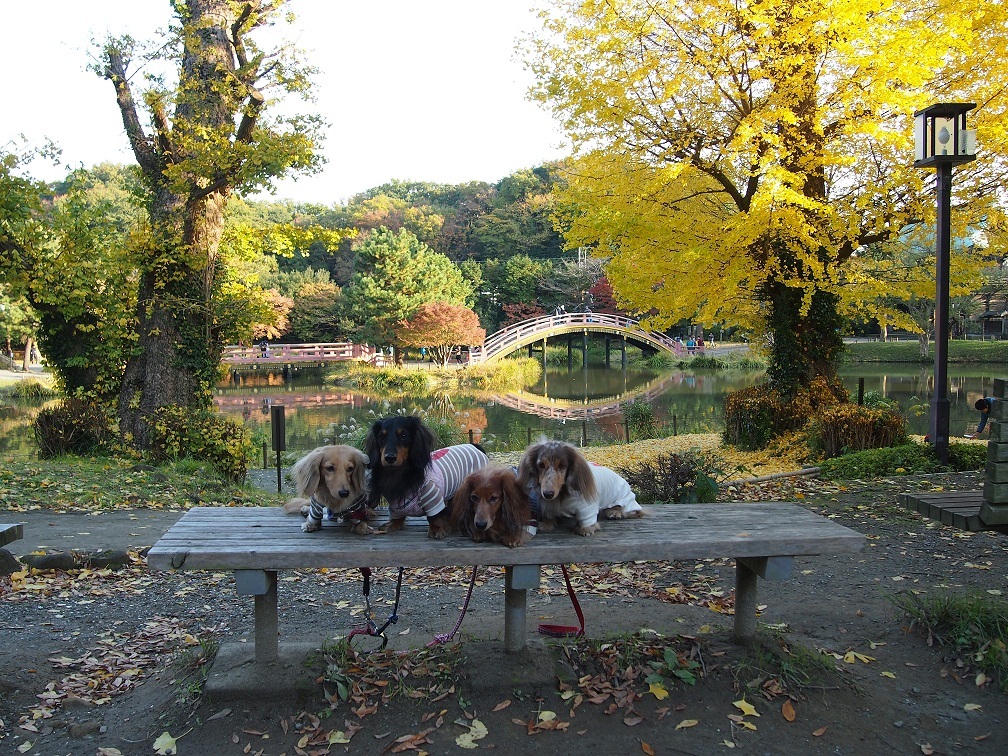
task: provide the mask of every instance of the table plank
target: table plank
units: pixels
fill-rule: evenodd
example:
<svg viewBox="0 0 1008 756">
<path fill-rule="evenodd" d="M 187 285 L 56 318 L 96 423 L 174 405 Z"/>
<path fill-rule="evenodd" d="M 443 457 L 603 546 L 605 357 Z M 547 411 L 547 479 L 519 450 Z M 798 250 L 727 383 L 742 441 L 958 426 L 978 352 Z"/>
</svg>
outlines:
<svg viewBox="0 0 1008 756">
<path fill-rule="evenodd" d="M 19 539 L 23 538 L 23 525 L 19 523 L 15 524 L 8 524 L 0 523 L 0 547 Z"/>
<path fill-rule="evenodd" d="M 246 569 L 273 570 L 332 567 L 392 566 L 415 567 L 545 564 L 693 559 L 715 557 L 772 557 L 860 551 L 864 544 L 864 536 L 791 502 L 646 506 L 646 516 L 640 519 L 602 522 L 600 532 L 588 538 L 563 530 L 539 534 L 527 545 L 513 550 L 497 544 L 477 544 L 457 534 L 440 541 L 426 538 L 426 522 L 417 519 L 400 532 L 384 535 L 356 536 L 344 525 L 325 522 L 320 532 L 302 533 L 300 517 L 284 514 L 280 508 L 191 508 L 147 553 L 148 564 L 155 569 Z"/>
</svg>

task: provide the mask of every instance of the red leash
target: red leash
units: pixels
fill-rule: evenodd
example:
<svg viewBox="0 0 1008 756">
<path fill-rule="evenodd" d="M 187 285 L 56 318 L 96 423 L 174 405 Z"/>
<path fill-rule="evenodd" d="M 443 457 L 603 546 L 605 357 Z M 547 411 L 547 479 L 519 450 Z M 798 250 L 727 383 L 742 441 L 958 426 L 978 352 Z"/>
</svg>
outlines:
<svg viewBox="0 0 1008 756">
<path fill-rule="evenodd" d="M 568 592 L 580 624 L 580 627 L 551 624 L 540 624 L 537 631 L 542 634 L 557 638 L 572 637 L 582 637 L 585 633 L 585 625 L 584 616 L 577 598 L 573 589 L 566 565 L 560 565 L 562 570 Z"/>
</svg>

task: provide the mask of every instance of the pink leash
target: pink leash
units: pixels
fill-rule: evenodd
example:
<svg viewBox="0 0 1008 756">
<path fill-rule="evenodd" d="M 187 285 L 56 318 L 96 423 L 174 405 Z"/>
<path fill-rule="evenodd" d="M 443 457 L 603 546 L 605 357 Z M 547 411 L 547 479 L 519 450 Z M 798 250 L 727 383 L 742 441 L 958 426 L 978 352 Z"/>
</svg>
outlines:
<svg viewBox="0 0 1008 756">
<path fill-rule="evenodd" d="M 473 565 L 473 568 L 467 595 L 459 617 L 454 627 L 450 633 L 435 635 L 434 639 L 426 645 L 429 648 L 438 645 L 447 643 L 451 641 L 457 633 L 460 628 L 467 610 L 472 595 L 478 567 Z"/>
</svg>

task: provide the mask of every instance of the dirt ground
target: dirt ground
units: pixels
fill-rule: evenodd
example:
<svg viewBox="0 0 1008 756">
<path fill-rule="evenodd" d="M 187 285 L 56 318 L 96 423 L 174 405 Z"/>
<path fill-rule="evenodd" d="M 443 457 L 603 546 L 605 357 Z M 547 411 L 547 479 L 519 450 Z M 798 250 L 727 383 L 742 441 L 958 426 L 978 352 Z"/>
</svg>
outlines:
<svg viewBox="0 0 1008 756">
<path fill-rule="evenodd" d="M 425 669 L 432 684 L 376 685 L 388 695 L 329 703 L 336 684 L 315 682 L 326 670 L 322 653 L 308 656 L 303 696 L 251 700 L 214 700 L 202 692 L 197 636 L 225 643 L 251 642 L 252 601 L 235 595 L 231 574 L 148 573 L 142 559 L 120 572 L 49 573 L 17 585 L 0 581 L 0 753 L 61 754 L 145 754 L 174 752 L 184 755 L 334 753 L 461 753 L 467 732 L 475 749 L 515 754 L 705 754 L 733 752 L 767 754 L 1008 753 L 1008 697 L 952 649 L 911 632 L 889 598 L 901 590 L 1008 593 L 1006 535 L 956 531 L 899 508 L 896 496 L 904 491 L 978 488 L 978 473 L 901 478 L 840 487 L 809 479 L 777 481 L 741 492 L 745 498 L 792 499 L 868 536 L 861 554 L 800 558 L 789 582 L 760 582 L 761 636 L 769 647 L 791 649 L 783 672 L 760 673 L 753 654 L 730 643 L 733 565 L 725 560 L 595 566 L 572 571 L 590 639 L 610 639 L 614 649 L 625 635 L 646 628 L 645 643 L 671 642 L 697 662 L 695 686 L 667 678 L 656 689 L 622 659 L 601 674 L 575 643 L 533 635 L 538 622 L 576 623 L 559 570 L 548 570 L 541 591 L 529 597 L 530 652 L 517 658 L 503 654 L 503 579 L 484 569 L 461 630 L 456 661 L 387 656 Z M 305 571 L 280 576 L 281 642 L 300 641 L 318 648 L 360 622 L 361 585 L 357 574 Z M 407 574 L 390 648 L 421 648 L 436 634 L 452 629 L 465 596 L 469 573 Z M 389 612 L 396 574 L 384 570 L 375 576 L 372 595 L 379 621 Z M 790 686 L 809 666 L 802 651 L 821 652 L 837 668 Z M 605 689 L 606 674 L 624 683 Z"/>
</svg>

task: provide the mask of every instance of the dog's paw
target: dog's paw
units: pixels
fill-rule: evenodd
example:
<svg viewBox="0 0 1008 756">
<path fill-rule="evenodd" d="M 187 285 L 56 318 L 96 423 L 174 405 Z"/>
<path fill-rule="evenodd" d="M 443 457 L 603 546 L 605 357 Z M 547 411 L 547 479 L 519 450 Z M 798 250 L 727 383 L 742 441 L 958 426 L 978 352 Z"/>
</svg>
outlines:
<svg viewBox="0 0 1008 756">
<path fill-rule="evenodd" d="M 321 522 L 308 519 L 301 526 L 302 531 L 308 533 L 317 531 L 321 529 Z"/>
<path fill-rule="evenodd" d="M 351 532 L 357 535 L 370 535 L 376 533 L 376 530 L 369 525 L 366 521 L 358 521 L 351 527 Z"/>
<path fill-rule="evenodd" d="M 514 548 L 522 546 L 530 542 L 533 538 L 532 534 L 524 530 L 523 530 L 503 542 L 510 548 Z"/>
<path fill-rule="evenodd" d="M 574 528 L 574 532 L 580 535 L 585 536 L 590 536 L 596 533 L 602 528 L 596 523 L 595 524 L 585 527 L 579 525 Z"/>
<path fill-rule="evenodd" d="M 555 519 L 540 517 L 537 524 L 537 531 L 546 532 L 555 530 L 557 526 L 557 523 Z"/>
<path fill-rule="evenodd" d="M 405 518 L 400 518 L 398 519 L 390 519 L 382 532 L 388 533 L 391 532 L 395 532 L 403 530 L 405 526 Z"/>
<path fill-rule="evenodd" d="M 624 513 L 622 507 L 617 505 L 617 506 L 612 507 L 600 510 L 600 515 L 606 519 L 613 520 L 624 519 Z"/>
</svg>

